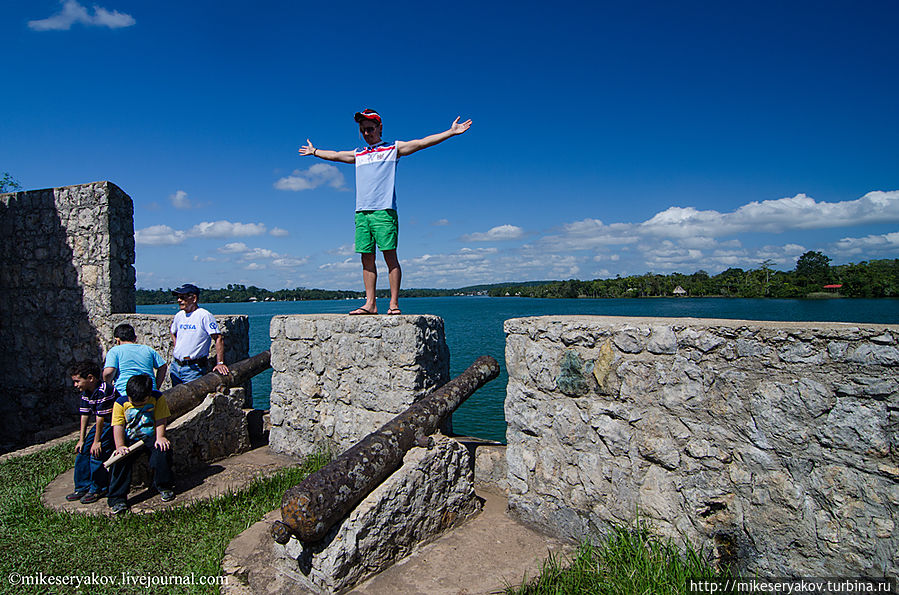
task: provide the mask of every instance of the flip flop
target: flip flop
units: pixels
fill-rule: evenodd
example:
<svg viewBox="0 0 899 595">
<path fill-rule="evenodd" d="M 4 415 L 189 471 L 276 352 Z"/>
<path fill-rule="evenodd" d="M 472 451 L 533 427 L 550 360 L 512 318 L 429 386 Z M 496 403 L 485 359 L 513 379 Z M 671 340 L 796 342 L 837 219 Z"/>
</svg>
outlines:
<svg viewBox="0 0 899 595">
<path fill-rule="evenodd" d="M 372 312 L 362 307 L 360 307 L 348 313 L 348 315 L 375 315 L 378 313 L 376 312 Z"/>
<path fill-rule="evenodd" d="M 398 308 L 390 308 L 387 313 L 389 315 L 398 315 L 402 314 L 401 310 Z"/>
</svg>

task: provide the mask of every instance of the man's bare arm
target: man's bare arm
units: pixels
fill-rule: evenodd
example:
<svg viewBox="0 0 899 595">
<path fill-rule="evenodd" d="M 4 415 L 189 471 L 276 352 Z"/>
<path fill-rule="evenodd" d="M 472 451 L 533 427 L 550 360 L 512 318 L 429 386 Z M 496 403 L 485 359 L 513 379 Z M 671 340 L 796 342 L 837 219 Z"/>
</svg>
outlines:
<svg viewBox="0 0 899 595">
<path fill-rule="evenodd" d="M 355 163 L 355 151 L 335 151 L 331 150 L 317 149 L 312 145 L 311 141 L 307 138 L 307 145 L 300 147 L 299 151 L 300 155 L 305 156 L 311 155 L 325 160 L 346 163 Z"/>
<path fill-rule="evenodd" d="M 430 135 L 421 139 L 406 141 L 397 141 L 397 155 L 402 156 L 409 155 L 422 149 L 430 147 L 440 143 L 453 136 L 462 134 L 468 130 L 472 123 L 471 119 L 461 123 L 459 121 L 461 117 L 457 117 L 449 129 L 441 133 Z"/>
</svg>

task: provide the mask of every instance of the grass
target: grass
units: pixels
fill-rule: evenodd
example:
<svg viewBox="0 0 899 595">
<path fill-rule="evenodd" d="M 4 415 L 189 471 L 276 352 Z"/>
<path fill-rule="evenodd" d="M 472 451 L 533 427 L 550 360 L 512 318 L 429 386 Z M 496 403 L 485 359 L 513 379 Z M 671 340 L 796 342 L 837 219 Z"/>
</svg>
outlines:
<svg viewBox="0 0 899 595">
<path fill-rule="evenodd" d="M 505 591 L 506 595 L 560 595 L 564 594 L 625 595 L 671 595 L 687 593 L 688 579 L 703 579 L 722 578 L 727 574 L 717 572 L 703 554 L 688 544 L 683 554 L 672 541 L 655 536 L 646 522 L 638 519 L 633 527 L 616 527 L 597 544 L 586 541 L 581 543 L 574 557 L 567 566 L 557 557 L 551 556 L 545 563 L 539 577 L 518 587 L 508 587 Z"/>
<path fill-rule="evenodd" d="M 259 478 L 238 492 L 229 492 L 209 500 L 150 514 L 130 514 L 123 517 L 99 517 L 61 512 L 45 508 L 40 501 L 41 492 L 55 478 L 72 467 L 74 441 L 41 452 L 0 462 L 0 593 L 76 593 L 75 586 L 24 586 L 11 584 L 10 576 L 58 576 L 141 577 L 193 576 L 197 579 L 221 575 L 221 562 L 227 545 L 238 534 L 280 505 L 284 491 L 327 462 L 325 455 L 311 457 L 300 467 L 283 470 L 267 478 Z M 216 593 L 220 588 L 208 585 L 143 587 L 136 585 L 126 588 L 119 585 L 92 585 L 79 590 L 86 593 Z"/>
</svg>

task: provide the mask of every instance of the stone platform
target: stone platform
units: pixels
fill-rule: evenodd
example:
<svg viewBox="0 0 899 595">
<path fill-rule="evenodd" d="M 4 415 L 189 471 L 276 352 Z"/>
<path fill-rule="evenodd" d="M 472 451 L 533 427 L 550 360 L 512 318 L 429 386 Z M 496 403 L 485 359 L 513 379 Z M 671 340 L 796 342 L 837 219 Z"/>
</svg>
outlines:
<svg viewBox="0 0 899 595">
<path fill-rule="evenodd" d="M 506 495 L 480 490 L 477 494 L 486 501 L 480 514 L 434 541 L 418 548 L 405 559 L 346 593 L 362 595 L 473 595 L 501 593 L 507 585 L 516 585 L 539 574 L 545 559 L 550 555 L 572 556 L 574 549 L 573 545 L 543 535 L 514 520 L 507 512 Z M 226 595 L 271 595 L 283 593 L 304 593 L 297 584 L 277 570 L 274 543 L 269 533 L 270 524 L 280 519 L 280 510 L 275 510 L 235 538 L 228 547 L 222 563 L 224 574 L 230 578 L 221 591 Z"/>
<path fill-rule="evenodd" d="M 164 504 L 154 489 L 141 487 L 131 490 L 128 500 L 132 513 L 150 513 L 166 508 L 186 505 L 199 500 L 208 499 L 229 491 L 242 489 L 257 477 L 272 474 L 279 469 L 302 464 L 298 459 L 271 452 L 267 446 L 261 446 L 249 451 L 209 464 L 206 468 L 186 476 L 176 478 L 175 490 L 176 499 Z M 49 508 L 63 511 L 96 515 L 112 515 L 105 498 L 93 504 L 85 505 L 78 501 L 68 502 L 64 497 L 74 490 L 73 470 L 69 469 L 50 483 L 41 495 L 42 504 Z"/>
</svg>

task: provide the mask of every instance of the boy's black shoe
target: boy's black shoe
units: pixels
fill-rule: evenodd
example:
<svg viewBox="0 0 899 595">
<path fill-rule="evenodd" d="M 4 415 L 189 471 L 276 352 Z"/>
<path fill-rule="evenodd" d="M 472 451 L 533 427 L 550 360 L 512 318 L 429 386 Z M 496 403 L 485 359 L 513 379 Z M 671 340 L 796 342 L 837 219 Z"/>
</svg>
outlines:
<svg viewBox="0 0 899 595">
<path fill-rule="evenodd" d="M 172 501 L 175 497 L 175 493 L 171 490 L 160 490 L 161 501 L 166 502 Z"/>
<path fill-rule="evenodd" d="M 119 502 L 111 506 L 111 510 L 113 514 L 118 515 L 123 514 L 129 511 L 129 508 L 127 504 L 123 502 Z"/>
<path fill-rule="evenodd" d="M 67 501 L 76 501 L 80 500 L 87 495 L 87 491 L 76 491 L 65 496 Z"/>
<path fill-rule="evenodd" d="M 95 502 L 106 496 L 106 491 L 104 490 L 97 493 L 88 493 L 83 496 L 79 501 L 83 504 L 90 504 Z"/>
</svg>

